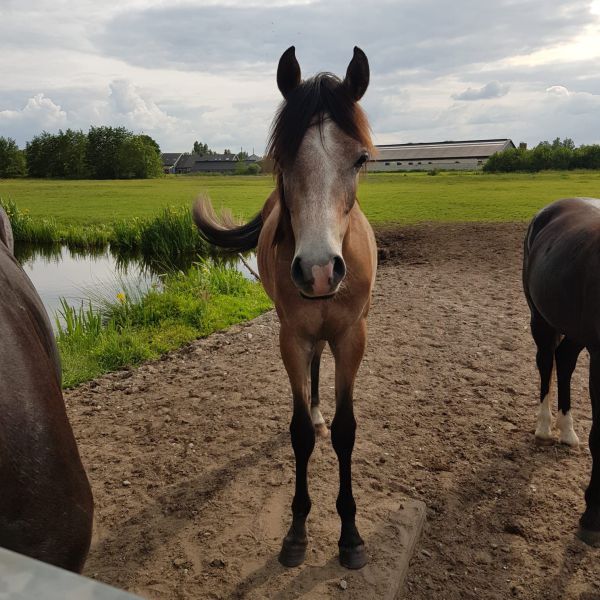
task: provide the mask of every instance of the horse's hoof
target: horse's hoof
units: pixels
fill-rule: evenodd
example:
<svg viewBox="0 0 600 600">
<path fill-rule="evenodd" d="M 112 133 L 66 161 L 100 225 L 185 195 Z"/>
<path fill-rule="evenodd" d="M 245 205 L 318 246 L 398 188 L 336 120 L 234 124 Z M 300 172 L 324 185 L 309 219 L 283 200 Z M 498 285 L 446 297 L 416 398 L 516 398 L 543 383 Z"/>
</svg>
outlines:
<svg viewBox="0 0 600 600">
<path fill-rule="evenodd" d="M 577 436 L 573 431 L 564 435 L 560 435 L 558 440 L 561 445 L 565 445 L 570 447 L 574 449 L 578 449 L 580 444 L 579 438 Z"/>
<path fill-rule="evenodd" d="M 330 437 L 329 436 L 329 431 L 325 423 L 320 423 L 315 425 L 315 432 L 317 437 L 326 438 Z"/>
<path fill-rule="evenodd" d="M 600 531 L 586 529 L 580 526 L 576 536 L 585 543 L 593 547 L 600 548 Z"/>
<path fill-rule="evenodd" d="M 339 560 L 341 565 L 346 568 L 355 570 L 356 569 L 360 569 L 366 565 L 368 561 L 367 553 L 363 544 L 353 547 L 339 547 Z"/>
<path fill-rule="evenodd" d="M 279 562 L 286 567 L 296 567 L 300 565 L 304 562 L 306 555 L 307 543 L 301 543 L 285 538 L 279 556 Z"/>
<path fill-rule="evenodd" d="M 536 435 L 535 438 L 535 444 L 538 446 L 550 446 L 555 445 L 556 441 L 554 437 L 543 437 Z"/>
<path fill-rule="evenodd" d="M 573 439 L 567 438 L 569 439 L 559 439 L 559 443 L 562 445 L 567 446 L 574 450 L 578 449 L 580 444 L 578 439 Z"/>
</svg>

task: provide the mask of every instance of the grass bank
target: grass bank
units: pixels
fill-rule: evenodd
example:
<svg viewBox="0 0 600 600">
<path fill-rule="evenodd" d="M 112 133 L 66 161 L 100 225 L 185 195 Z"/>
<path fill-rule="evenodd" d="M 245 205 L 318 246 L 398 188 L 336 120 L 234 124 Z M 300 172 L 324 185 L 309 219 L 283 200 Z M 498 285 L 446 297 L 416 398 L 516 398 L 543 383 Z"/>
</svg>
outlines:
<svg viewBox="0 0 600 600">
<path fill-rule="evenodd" d="M 191 216 L 190 208 L 186 206 L 162 208 L 154 217 L 144 218 L 135 217 L 106 224 L 73 225 L 61 225 L 53 218 L 33 218 L 28 209 L 21 210 L 14 201 L 0 198 L 0 203 L 10 218 L 15 241 L 36 244 L 65 244 L 74 249 L 101 249 L 110 244 L 112 249 L 123 252 L 140 254 L 158 261 L 164 261 L 193 253 L 205 256 L 211 255 L 214 250 L 199 236 Z"/>
<path fill-rule="evenodd" d="M 116 369 L 137 365 L 146 360 L 153 359 L 188 342 L 239 322 L 251 319 L 271 308 L 271 304 L 260 284 L 247 280 L 239 271 L 204 261 L 185 273 L 178 273 L 165 276 L 160 285 L 142 293 L 134 289 L 117 290 L 110 295 L 91 299 L 89 305 L 75 310 L 63 301 L 61 318 L 57 320 L 57 341 L 61 356 L 63 369 L 63 387 L 70 387 Z"/>
<path fill-rule="evenodd" d="M 376 225 L 397 223 L 408 224 L 429 221 L 527 221 L 538 209 L 556 199 L 572 195 L 600 196 L 600 171 L 561 171 L 531 174 L 491 174 L 467 172 L 448 172 L 430 176 L 425 173 L 369 173 L 362 178 L 359 187 L 359 199 L 369 219 Z M 116 223 L 134 219 L 152 219 L 168 206 L 190 207 L 199 194 L 208 194 L 217 208 L 226 206 L 237 216 L 247 219 L 258 211 L 273 188 L 273 178 L 268 175 L 250 177 L 230 176 L 173 176 L 152 180 L 112 181 L 18 180 L 0 180 L 0 197 L 14 201 L 21 210 L 27 209 L 34 220 L 51 219 L 60 227 L 111 228 Z"/>
</svg>

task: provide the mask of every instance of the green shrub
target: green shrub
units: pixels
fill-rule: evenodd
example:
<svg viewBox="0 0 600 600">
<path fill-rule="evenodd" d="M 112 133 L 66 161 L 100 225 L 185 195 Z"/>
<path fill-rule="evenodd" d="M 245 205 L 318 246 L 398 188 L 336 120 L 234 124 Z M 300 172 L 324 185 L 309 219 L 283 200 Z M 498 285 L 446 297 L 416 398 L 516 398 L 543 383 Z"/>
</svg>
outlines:
<svg viewBox="0 0 600 600">
<path fill-rule="evenodd" d="M 142 253 L 147 256 L 151 256 L 158 260 L 167 260 L 171 257 L 175 257 L 196 252 L 202 252 L 207 250 L 207 246 L 199 235 L 197 229 L 192 220 L 190 209 L 186 207 L 176 208 L 170 207 L 164 209 L 159 215 L 147 222 L 141 227 L 140 238 L 140 244 Z"/>
</svg>

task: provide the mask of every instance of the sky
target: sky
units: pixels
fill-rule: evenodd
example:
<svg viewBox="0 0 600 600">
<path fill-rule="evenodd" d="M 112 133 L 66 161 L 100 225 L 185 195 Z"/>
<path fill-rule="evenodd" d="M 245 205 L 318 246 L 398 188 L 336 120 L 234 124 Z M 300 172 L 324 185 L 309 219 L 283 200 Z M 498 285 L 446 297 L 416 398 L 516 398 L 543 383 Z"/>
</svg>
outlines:
<svg viewBox="0 0 600 600">
<path fill-rule="evenodd" d="M 294 44 L 304 79 L 324 70 L 343 76 L 357 44 L 369 57 L 372 80 L 362 103 L 368 115 L 376 144 L 507 137 L 531 145 L 541 140 L 570 137 L 578 144 L 600 142 L 600 0 L 496 0 L 487 3 L 480 0 L 374 0 L 358 3 L 341 0 L 77 0 L 0 0 L 0 135 L 14 138 L 21 147 L 39 132 L 70 128 L 86 130 L 92 125 L 122 126 L 153 136 L 165 152 L 191 151 L 195 139 L 208 144 L 212 148 L 264 152 L 271 120 L 281 100 L 275 81 L 277 61 L 284 50 Z"/>
</svg>

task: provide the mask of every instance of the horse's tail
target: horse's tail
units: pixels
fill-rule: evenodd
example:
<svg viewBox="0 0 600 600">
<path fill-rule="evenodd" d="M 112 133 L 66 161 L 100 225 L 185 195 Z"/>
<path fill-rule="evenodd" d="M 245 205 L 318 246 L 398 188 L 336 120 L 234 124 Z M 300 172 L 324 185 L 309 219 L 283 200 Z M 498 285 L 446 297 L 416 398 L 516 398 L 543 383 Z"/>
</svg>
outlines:
<svg viewBox="0 0 600 600">
<path fill-rule="evenodd" d="M 232 253 L 245 252 L 253 249 L 257 246 L 259 237 L 263 224 L 262 212 L 260 212 L 250 221 L 243 225 L 237 225 L 229 211 L 221 211 L 220 217 L 216 215 L 210 199 L 206 197 L 199 197 L 193 208 L 193 219 L 202 237 L 210 243 Z"/>
</svg>

